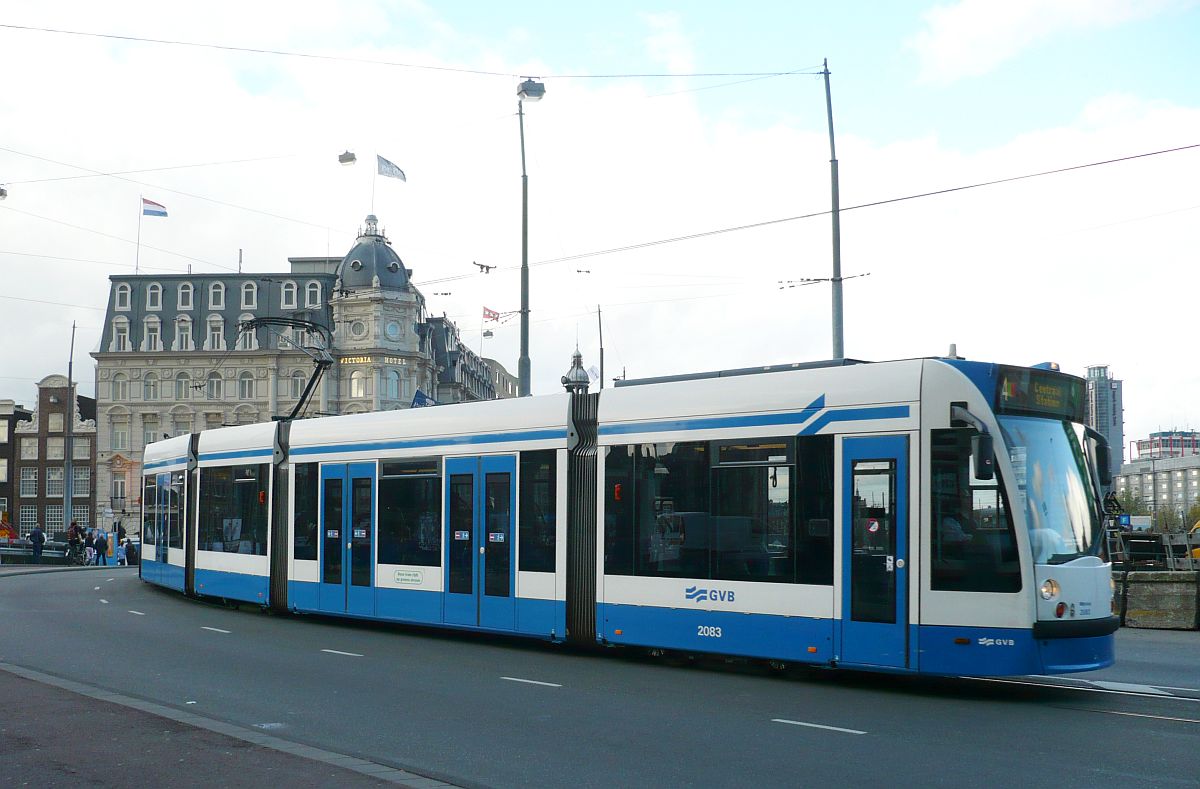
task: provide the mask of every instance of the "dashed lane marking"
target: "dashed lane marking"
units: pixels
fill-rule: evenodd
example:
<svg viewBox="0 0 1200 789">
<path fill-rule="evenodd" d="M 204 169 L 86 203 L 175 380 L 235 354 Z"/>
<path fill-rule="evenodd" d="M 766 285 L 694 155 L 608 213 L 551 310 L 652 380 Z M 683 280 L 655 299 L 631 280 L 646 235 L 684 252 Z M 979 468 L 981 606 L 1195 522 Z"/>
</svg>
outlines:
<svg viewBox="0 0 1200 789">
<path fill-rule="evenodd" d="M 772 719 L 772 722 L 838 732 L 859 735 L 864 735 L 868 733 L 864 731 L 821 724 L 783 719 Z"/>
<path fill-rule="evenodd" d="M 202 626 L 202 629 L 224 634 L 230 634 L 231 631 L 223 629 L 212 627 L 206 626 Z"/>
<path fill-rule="evenodd" d="M 519 678 L 504 676 L 500 679 L 516 682 L 551 687 L 562 687 L 561 684 L 547 682 L 528 679 Z"/>
<path fill-rule="evenodd" d="M 146 615 L 142 612 L 134 610 L 128 610 L 128 614 L 129 613 L 140 616 L 144 616 Z"/>
<path fill-rule="evenodd" d="M 341 655 L 346 656 L 363 657 L 363 654 L 342 651 L 329 649 L 323 649 L 320 651 L 327 653 Z"/>
<path fill-rule="evenodd" d="M 96 586 L 95 585 L 94 590 L 100 590 L 101 587 L 100 586 Z"/>
<path fill-rule="evenodd" d="M 103 604 L 107 604 L 110 602 L 106 599 L 101 598 L 100 601 Z"/>
</svg>

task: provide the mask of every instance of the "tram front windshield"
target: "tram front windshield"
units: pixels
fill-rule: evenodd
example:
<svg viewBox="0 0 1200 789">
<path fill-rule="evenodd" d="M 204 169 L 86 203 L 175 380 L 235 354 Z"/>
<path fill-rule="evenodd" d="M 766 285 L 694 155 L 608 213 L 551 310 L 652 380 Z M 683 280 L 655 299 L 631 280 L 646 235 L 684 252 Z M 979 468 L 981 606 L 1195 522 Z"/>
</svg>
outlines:
<svg viewBox="0 0 1200 789">
<path fill-rule="evenodd" d="M 1013 493 L 1012 507 L 1024 509 L 1035 564 L 1061 564 L 1094 552 L 1101 524 L 1096 493 L 1084 448 L 1085 430 L 1082 425 L 1068 421 L 1018 416 L 1001 416 L 999 420 L 1005 443 L 1014 467 L 1015 483 L 1010 489 Z"/>
</svg>

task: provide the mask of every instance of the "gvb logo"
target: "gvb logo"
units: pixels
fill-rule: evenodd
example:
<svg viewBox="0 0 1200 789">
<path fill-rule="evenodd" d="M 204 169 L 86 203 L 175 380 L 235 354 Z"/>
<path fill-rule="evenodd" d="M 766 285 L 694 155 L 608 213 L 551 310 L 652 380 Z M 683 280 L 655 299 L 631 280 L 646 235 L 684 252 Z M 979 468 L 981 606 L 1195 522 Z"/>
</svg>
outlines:
<svg viewBox="0 0 1200 789">
<path fill-rule="evenodd" d="M 1002 639 L 987 637 L 982 637 L 978 639 L 978 644 L 982 646 L 1015 646 L 1015 640 L 1011 639 Z"/>
<path fill-rule="evenodd" d="M 693 586 L 685 589 L 685 599 L 695 602 L 708 601 L 733 602 L 735 598 L 735 593 L 731 590 L 709 589 Z"/>
</svg>

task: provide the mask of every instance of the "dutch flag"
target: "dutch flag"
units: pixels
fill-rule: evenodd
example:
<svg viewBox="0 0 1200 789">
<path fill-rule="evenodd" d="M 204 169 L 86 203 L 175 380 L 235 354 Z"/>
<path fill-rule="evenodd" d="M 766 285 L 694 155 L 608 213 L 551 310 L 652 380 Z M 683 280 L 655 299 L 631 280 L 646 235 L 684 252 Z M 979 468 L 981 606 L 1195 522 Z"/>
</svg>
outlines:
<svg viewBox="0 0 1200 789">
<path fill-rule="evenodd" d="M 164 206 L 155 202 L 142 198 L 143 216 L 150 216 L 167 217 L 168 215 Z"/>
</svg>

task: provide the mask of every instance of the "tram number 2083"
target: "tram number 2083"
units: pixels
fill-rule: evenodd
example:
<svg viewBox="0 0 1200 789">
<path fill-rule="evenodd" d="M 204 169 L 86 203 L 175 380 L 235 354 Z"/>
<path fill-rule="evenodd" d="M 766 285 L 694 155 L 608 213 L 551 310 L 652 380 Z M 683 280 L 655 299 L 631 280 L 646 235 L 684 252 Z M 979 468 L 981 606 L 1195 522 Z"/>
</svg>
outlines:
<svg viewBox="0 0 1200 789">
<path fill-rule="evenodd" d="M 718 638 L 722 638 L 722 629 L 719 627 L 700 625 L 697 630 L 697 635 L 701 637 Z"/>
</svg>

